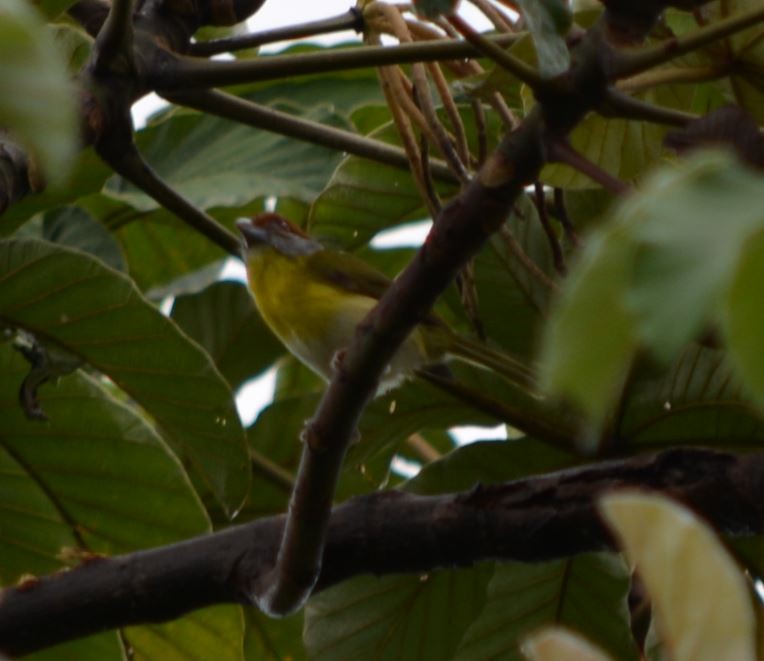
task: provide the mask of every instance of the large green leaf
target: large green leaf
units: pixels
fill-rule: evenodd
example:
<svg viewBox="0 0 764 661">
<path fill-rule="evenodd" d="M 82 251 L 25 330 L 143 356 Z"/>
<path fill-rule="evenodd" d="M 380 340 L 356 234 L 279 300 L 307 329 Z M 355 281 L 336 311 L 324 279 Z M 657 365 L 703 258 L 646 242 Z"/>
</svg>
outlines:
<svg viewBox="0 0 764 661">
<path fill-rule="evenodd" d="M 75 104 L 76 94 L 63 61 L 40 17 L 27 1 L 21 0 L 4 0 L 0 10 L 0 125 L 11 130 L 33 149 L 47 178 L 52 182 L 63 182 L 73 159 L 77 145 L 77 122 Z"/>
<path fill-rule="evenodd" d="M 326 590 L 312 597 L 306 606 L 304 639 L 309 656 L 314 659 L 359 659 L 366 658 L 403 660 L 408 659 L 449 659 L 456 649 L 463 634 L 484 602 L 486 585 L 493 572 L 493 565 L 482 565 L 469 569 L 433 572 L 429 574 L 381 577 L 361 576 Z"/>
<path fill-rule="evenodd" d="M 590 237 L 585 250 L 565 284 L 563 294 L 545 331 L 542 353 L 545 385 L 552 391 L 564 393 L 592 417 L 599 418 L 616 397 L 636 346 L 633 318 L 624 303 L 624 293 L 627 283 L 628 258 L 631 248 L 619 227 L 607 233 Z"/>
<path fill-rule="evenodd" d="M 748 244 L 745 248 L 728 295 L 725 319 L 725 329 L 729 341 L 730 353 L 739 372 L 755 396 L 760 408 L 764 407 L 764 355 L 762 351 L 762 337 L 764 337 L 764 308 L 761 303 L 761 286 L 764 279 L 764 231 L 760 231 Z M 761 217 L 764 226 L 764 210 Z"/>
<path fill-rule="evenodd" d="M 738 164 L 727 154 L 709 152 L 697 154 L 675 167 L 654 172 L 645 186 L 611 214 L 615 219 L 590 238 L 576 269 L 572 272 L 546 337 L 546 380 L 556 391 L 566 393 L 592 415 L 601 416 L 613 399 L 639 339 L 665 364 L 674 359 L 685 344 L 701 334 L 705 325 L 720 318 L 722 304 L 746 242 L 764 226 L 763 180 Z"/>
<path fill-rule="evenodd" d="M 119 245 L 112 234 L 101 224 L 96 221 L 82 208 L 75 206 L 64 206 L 46 212 L 43 217 L 41 238 L 59 244 L 88 253 L 99 259 L 109 266 L 119 271 L 126 271 L 126 264 Z"/>
<path fill-rule="evenodd" d="M 455 659 L 497 658 L 522 660 L 519 644 L 526 636 L 544 625 L 563 625 L 581 633 L 620 660 L 637 659 L 638 655 L 631 636 L 627 600 L 630 582 L 628 572 L 619 556 L 601 554 L 586 554 L 571 559 L 535 564 L 510 563 L 498 566 L 489 584 L 485 606 L 467 631 Z"/>
<path fill-rule="evenodd" d="M 117 631 L 110 631 L 71 641 L 51 647 L 24 657 L 28 661 L 125 661 L 125 651 Z"/>
<path fill-rule="evenodd" d="M 226 120 L 198 113 L 173 113 L 165 120 L 147 127 L 136 134 L 136 143 L 147 161 L 170 185 L 200 208 L 207 209 L 219 206 L 240 207 L 261 196 L 289 196 L 309 202 L 322 189 L 329 174 L 341 158 L 337 152 Z M 156 202 L 120 178 L 112 178 L 104 189 L 115 198 L 144 212 L 158 208 Z M 308 108 L 283 104 L 274 104 L 278 109 L 331 126 L 347 128 L 347 121 L 327 104 L 315 105 Z"/>
<path fill-rule="evenodd" d="M 0 578 L 6 584 L 23 573 L 48 573 L 69 562 L 77 562 L 77 550 L 110 554 L 127 552 L 180 540 L 209 530 L 208 520 L 179 462 L 171 455 L 150 425 L 136 412 L 112 398 L 96 380 L 81 373 L 63 378 L 56 387 L 41 391 L 41 399 L 50 419 L 45 422 L 27 420 L 18 403 L 18 388 L 29 366 L 7 343 L 0 346 L 0 400 L 4 412 L 0 422 Z"/>
<path fill-rule="evenodd" d="M 760 447 L 764 440 L 764 421 L 753 408 L 734 373 L 729 361 L 723 352 L 690 344 L 667 372 L 658 374 L 635 375 L 634 382 L 626 396 L 618 432 L 624 443 L 634 445 L 640 449 L 665 447 L 675 444 L 699 444 L 717 446 L 724 449 Z"/>
<path fill-rule="evenodd" d="M 212 659 L 223 661 L 242 661 L 244 626 L 241 607 L 233 605 L 222 605 L 194 612 L 174 621 L 161 624 L 127 628 L 123 630 L 123 635 L 131 651 L 131 658 L 137 661 L 204 661 Z"/>
<path fill-rule="evenodd" d="M 66 187 L 50 187 L 41 192 L 28 195 L 8 208 L 0 217 L 0 236 L 8 236 L 25 222 L 39 212 L 63 205 L 71 203 L 83 196 L 94 193 L 100 189 L 112 171 L 102 162 L 92 149 L 84 149 L 76 158 Z"/>
<path fill-rule="evenodd" d="M 544 77 L 553 77 L 561 74 L 567 70 L 570 64 L 570 56 L 564 36 L 571 24 L 572 17 L 567 4 L 561 0 L 519 0 L 518 4 L 527 23 L 528 28 L 533 37 L 535 47 L 538 55 L 539 69 Z"/>
<path fill-rule="evenodd" d="M 539 443 L 531 439 L 524 438 L 511 441 L 480 441 L 455 449 L 443 458 L 424 467 L 420 473 L 402 486 L 404 490 L 420 494 L 433 494 L 469 490 L 479 483 L 485 485 L 501 483 L 520 478 L 561 469 L 577 463 L 576 456 L 572 453 Z"/>
<path fill-rule="evenodd" d="M 244 649 L 244 661 L 281 661 L 287 659 L 294 661 L 301 661 L 306 658 L 304 647 L 302 642 L 303 620 L 303 611 L 288 617 L 277 619 L 270 618 L 254 608 L 245 608 L 244 613 L 245 622 Z"/>
<path fill-rule="evenodd" d="M 249 472 L 243 434 L 230 389 L 207 355 L 146 301 L 125 277 L 82 253 L 33 240 L 11 240 L 0 243 L 0 322 L 8 326 L 21 328 L 67 349 L 106 375 L 152 415 L 188 464 L 229 511 L 233 512 L 240 506 L 248 490 Z"/>
<path fill-rule="evenodd" d="M 284 348 L 263 322 L 245 285 L 230 281 L 220 281 L 195 294 L 189 294 L 176 298 L 172 311 L 171 317 L 186 333 L 204 347 L 232 388 L 236 389 L 246 380 L 255 376 L 270 365 L 284 353 Z"/>
</svg>

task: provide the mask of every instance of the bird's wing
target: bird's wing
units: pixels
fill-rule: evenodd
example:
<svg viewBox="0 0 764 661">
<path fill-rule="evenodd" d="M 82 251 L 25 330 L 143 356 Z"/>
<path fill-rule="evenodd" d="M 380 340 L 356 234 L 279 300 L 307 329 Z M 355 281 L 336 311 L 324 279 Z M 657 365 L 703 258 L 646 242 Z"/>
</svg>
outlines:
<svg viewBox="0 0 764 661">
<path fill-rule="evenodd" d="M 325 250 L 310 257 L 313 264 L 325 281 L 342 290 L 379 300 L 393 282 L 384 274 L 353 254 L 336 251 Z M 429 312 L 421 321 L 427 325 L 441 327 L 445 325 L 434 313 Z"/>
<path fill-rule="evenodd" d="M 325 250 L 311 256 L 311 266 L 317 269 L 317 274 L 321 279 L 339 289 L 376 299 L 380 298 L 392 283 L 388 277 L 361 259 L 352 254 L 336 251 Z"/>
</svg>

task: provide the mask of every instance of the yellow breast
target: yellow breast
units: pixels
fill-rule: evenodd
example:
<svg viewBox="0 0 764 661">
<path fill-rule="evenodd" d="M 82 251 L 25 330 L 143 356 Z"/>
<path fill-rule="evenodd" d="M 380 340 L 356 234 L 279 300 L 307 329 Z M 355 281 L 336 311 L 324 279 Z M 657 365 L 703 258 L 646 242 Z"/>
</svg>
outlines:
<svg viewBox="0 0 764 661">
<path fill-rule="evenodd" d="M 342 291 L 333 286 L 310 277 L 310 273 L 305 264 L 306 256 L 288 257 L 269 249 L 265 249 L 259 254 L 251 255 L 248 266 L 249 283 L 257 306 L 264 320 L 289 350 L 326 380 L 331 379 L 331 361 L 336 351 L 348 345 L 352 339 L 355 327 L 375 302 L 371 299 Z"/>
</svg>

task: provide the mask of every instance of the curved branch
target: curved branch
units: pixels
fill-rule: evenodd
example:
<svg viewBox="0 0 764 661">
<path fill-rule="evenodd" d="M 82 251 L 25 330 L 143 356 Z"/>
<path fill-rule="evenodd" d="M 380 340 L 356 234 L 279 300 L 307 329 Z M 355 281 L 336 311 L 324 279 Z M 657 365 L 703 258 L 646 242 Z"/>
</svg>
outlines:
<svg viewBox="0 0 764 661">
<path fill-rule="evenodd" d="M 363 573 L 425 572 L 440 567 L 468 566 L 490 559 L 542 562 L 583 552 L 612 549 L 612 540 L 597 514 L 596 503 L 601 494 L 623 488 L 641 488 L 660 491 L 691 505 L 723 534 L 746 535 L 764 532 L 764 454 L 735 455 L 697 449 L 675 449 L 656 455 L 592 465 L 493 486 L 479 486 L 468 492 L 435 496 L 419 496 L 398 491 L 380 492 L 350 500 L 332 512 L 318 590 Z M 110 628 L 174 619 L 190 611 L 218 603 L 248 603 L 251 578 L 259 575 L 276 551 L 285 518 L 272 517 L 165 547 L 107 559 L 92 560 L 75 569 L 32 580 L 0 593 L 0 651 L 13 657 Z"/>
</svg>

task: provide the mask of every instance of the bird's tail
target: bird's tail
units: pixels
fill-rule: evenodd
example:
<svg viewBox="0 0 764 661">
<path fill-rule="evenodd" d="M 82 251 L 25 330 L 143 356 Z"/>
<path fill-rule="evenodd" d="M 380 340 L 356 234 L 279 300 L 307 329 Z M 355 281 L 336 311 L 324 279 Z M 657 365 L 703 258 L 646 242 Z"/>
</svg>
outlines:
<svg viewBox="0 0 764 661">
<path fill-rule="evenodd" d="M 537 384 L 533 371 L 520 361 L 504 352 L 493 349 L 486 345 L 469 339 L 460 335 L 453 334 L 446 353 L 460 360 L 492 371 L 513 383 L 526 387 L 535 388 Z"/>
</svg>

